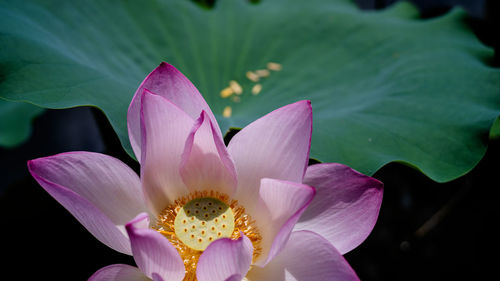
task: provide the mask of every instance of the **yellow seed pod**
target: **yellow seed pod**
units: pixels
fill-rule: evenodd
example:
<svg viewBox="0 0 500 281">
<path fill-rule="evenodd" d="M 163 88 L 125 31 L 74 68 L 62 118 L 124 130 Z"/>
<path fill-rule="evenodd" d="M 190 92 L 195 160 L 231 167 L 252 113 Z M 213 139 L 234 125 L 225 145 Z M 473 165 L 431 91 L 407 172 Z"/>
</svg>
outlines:
<svg viewBox="0 0 500 281">
<path fill-rule="evenodd" d="M 180 240 L 187 246 L 194 250 L 201 251 L 205 250 L 208 245 L 213 241 L 219 238 L 226 237 L 231 237 L 234 229 L 234 215 L 232 209 L 225 203 L 215 198 L 206 197 L 192 200 L 182 207 L 175 218 L 175 233 Z"/>
</svg>

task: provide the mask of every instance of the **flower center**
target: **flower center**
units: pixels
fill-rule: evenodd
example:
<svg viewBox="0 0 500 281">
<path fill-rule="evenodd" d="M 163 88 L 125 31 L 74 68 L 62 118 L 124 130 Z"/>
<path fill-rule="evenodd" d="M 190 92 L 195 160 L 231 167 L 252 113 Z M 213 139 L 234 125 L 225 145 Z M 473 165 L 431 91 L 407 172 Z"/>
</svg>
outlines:
<svg viewBox="0 0 500 281">
<path fill-rule="evenodd" d="M 192 249 L 200 251 L 205 250 L 210 243 L 216 239 L 225 237 L 227 238 L 231 237 L 234 230 L 234 217 L 232 209 L 225 203 L 217 199 L 208 197 L 192 199 L 177 212 L 174 223 L 175 234 L 184 244 Z"/>
<path fill-rule="evenodd" d="M 186 274 L 183 280 L 188 281 L 196 280 L 196 266 L 199 258 L 210 243 L 220 238 L 225 238 L 238 239 L 240 236 L 240 231 L 249 238 L 254 247 L 253 256 L 254 261 L 262 253 L 261 242 L 262 238 L 251 217 L 245 213 L 245 209 L 235 200 L 231 200 L 227 195 L 212 191 L 197 191 L 176 200 L 162 211 L 157 218 L 156 224 L 153 228 L 166 237 L 174 246 L 178 251 L 185 265 Z"/>
</svg>

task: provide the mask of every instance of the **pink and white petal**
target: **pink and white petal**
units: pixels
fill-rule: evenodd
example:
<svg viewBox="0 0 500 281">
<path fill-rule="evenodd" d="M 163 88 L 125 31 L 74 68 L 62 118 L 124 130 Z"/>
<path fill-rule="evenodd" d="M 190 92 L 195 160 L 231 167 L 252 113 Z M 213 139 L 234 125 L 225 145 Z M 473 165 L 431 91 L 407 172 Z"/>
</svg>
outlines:
<svg viewBox="0 0 500 281">
<path fill-rule="evenodd" d="M 91 276 L 87 281 L 150 281 L 150 279 L 143 274 L 138 268 L 129 265 L 121 264 L 113 264 L 100 269 Z"/>
<path fill-rule="evenodd" d="M 280 252 L 285 245 L 294 226 L 297 221 L 314 197 L 316 191 L 312 187 L 302 184 L 272 179 L 262 179 L 259 192 L 259 200 L 258 207 L 253 213 L 262 237 L 261 248 L 262 246 L 262 253 L 255 264 L 262 266 L 266 264 L 275 256 Z"/>
<path fill-rule="evenodd" d="M 231 196 L 235 192 L 237 180 L 236 179 L 236 173 L 233 162 L 228 153 L 224 144 L 222 137 L 216 133 L 213 124 L 204 110 L 196 121 L 186 141 L 180 169 L 180 173 L 185 184 L 190 191 L 203 190 L 215 190 Z"/>
<path fill-rule="evenodd" d="M 178 107 L 164 98 L 148 91 L 144 90 L 142 99 L 141 120 L 142 137 L 141 176 L 143 188 L 148 205 L 153 213 L 157 214 L 174 200 L 187 193 L 187 190 L 183 182 L 179 172 L 181 161 L 181 156 L 183 152 L 186 140 L 195 121 Z"/>
<path fill-rule="evenodd" d="M 155 273 L 153 273 L 152 276 L 153 281 L 167 281 L 169 280 L 164 280 L 159 274 Z"/>
<path fill-rule="evenodd" d="M 198 281 L 223 281 L 229 278 L 234 278 L 235 275 L 245 276 L 250 268 L 253 254 L 253 245 L 249 238 L 240 232 L 241 237 L 237 240 L 233 240 L 229 238 L 218 239 L 210 244 L 200 257 L 197 265 L 197 269 L 196 273 Z"/>
<path fill-rule="evenodd" d="M 114 224 L 122 226 L 133 218 L 138 214 L 146 210 L 143 194 L 141 188 L 140 180 L 136 173 L 121 161 L 115 158 L 103 154 L 90 152 L 69 152 L 43 158 L 34 159 L 28 162 L 28 168 L 31 174 L 36 178 L 43 179 L 43 182 L 49 182 L 66 188 L 76 193 L 87 200 L 92 204 L 111 220 Z"/>
<path fill-rule="evenodd" d="M 163 62 L 148 75 L 138 88 L 129 107 L 127 117 L 127 121 L 129 136 L 132 147 L 137 158 L 140 162 L 142 145 L 140 118 L 141 99 L 143 90 L 146 89 L 159 95 L 170 101 L 191 117 L 193 119 L 197 118 L 203 109 L 208 114 L 214 125 L 218 134 L 221 135 L 217 122 L 205 100 L 195 87 L 183 74 L 170 64 Z"/>
<path fill-rule="evenodd" d="M 242 276 L 238 274 L 235 274 L 226 279 L 223 281 L 240 281 L 244 278 Z"/>
<path fill-rule="evenodd" d="M 184 278 L 185 270 L 184 264 L 177 250 L 169 241 L 166 237 L 154 230 L 146 227 L 149 223 L 149 218 L 146 213 L 142 213 L 125 226 L 130 238 L 133 256 L 136 263 L 141 270 L 148 277 L 153 279 L 153 275 L 156 274 L 164 280 L 175 281 L 180 281 Z"/>
<path fill-rule="evenodd" d="M 33 176 L 37 181 L 47 192 L 70 212 L 84 227 L 102 243 L 119 252 L 130 255 L 131 251 L 129 241 L 124 232 L 116 225 L 101 211 L 97 207 L 75 192 L 67 188 L 47 180 L 32 172 Z"/>
<path fill-rule="evenodd" d="M 263 268 L 257 267 L 253 267 L 248 273 L 246 277 L 248 281 L 259 281 L 263 280 L 284 281 L 328 281 L 332 280 L 355 281 L 359 281 L 359 278 L 337 249 L 321 236 L 313 232 L 305 231 L 292 232 L 288 242 L 282 251 L 267 265 Z"/>
<path fill-rule="evenodd" d="M 228 150 L 234 161 L 238 177 L 238 188 L 236 198 L 248 206 L 257 201 L 258 188 L 262 178 L 271 178 L 296 182 L 302 182 L 309 158 L 312 126 L 312 109 L 309 101 L 299 101 L 273 111 L 250 124 L 237 133 L 229 143 Z"/>
<path fill-rule="evenodd" d="M 304 183 L 315 187 L 318 193 L 308 208 L 301 217 L 294 230 L 311 230 L 323 236 L 339 250 L 341 254 L 345 254 L 363 242 L 372 230 L 378 217 L 383 195 L 383 185 L 380 181 L 360 173 L 344 165 L 331 163 L 327 163 L 309 166 L 304 179 Z"/>
</svg>

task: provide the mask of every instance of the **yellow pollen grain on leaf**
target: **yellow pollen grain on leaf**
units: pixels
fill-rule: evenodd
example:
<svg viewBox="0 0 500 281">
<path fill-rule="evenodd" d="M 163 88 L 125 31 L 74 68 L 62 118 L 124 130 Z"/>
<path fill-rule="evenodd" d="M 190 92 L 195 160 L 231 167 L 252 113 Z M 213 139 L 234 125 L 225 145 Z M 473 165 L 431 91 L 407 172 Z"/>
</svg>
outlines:
<svg viewBox="0 0 500 281">
<path fill-rule="evenodd" d="M 274 71 L 278 71 L 282 70 L 282 65 L 278 63 L 273 62 L 269 62 L 268 64 L 267 62 L 267 68 L 270 70 Z"/>
<path fill-rule="evenodd" d="M 231 99 L 233 102 L 238 103 L 241 101 L 240 97 L 238 96 L 233 96 Z"/>
<path fill-rule="evenodd" d="M 266 69 L 259 69 L 261 70 L 256 70 L 255 73 L 260 77 L 268 77 L 270 75 L 270 71 Z"/>
<path fill-rule="evenodd" d="M 227 98 L 231 96 L 234 92 L 232 88 L 231 87 L 227 87 L 222 90 L 221 89 L 220 96 L 223 98 Z"/>
<path fill-rule="evenodd" d="M 253 82 L 258 82 L 260 78 L 259 77 L 257 74 L 251 71 L 247 71 L 249 72 L 246 72 L 246 77 Z"/>
<path fill-rule="evenodd" d="M 261 92 L 262 88 L 262 85 L 261 84 L 257 84 L 253 86 L 252 89 L 252 93 L 253 95 L 257 95 Z"/>
<path fill-rule="evenodd" d="M 231 117 L 232 113 L 232 108 L 230 106 L 226 106 L 223 111 L 223 117 L 227 118 Z"/>
<path fill-rule="evenodd" d="M 243 90 L 239 83 L 237 81 L 233 80 L 229 81 L 230 87 L 235 94 L 240 95 L 242 94 Z"/>
</svg>

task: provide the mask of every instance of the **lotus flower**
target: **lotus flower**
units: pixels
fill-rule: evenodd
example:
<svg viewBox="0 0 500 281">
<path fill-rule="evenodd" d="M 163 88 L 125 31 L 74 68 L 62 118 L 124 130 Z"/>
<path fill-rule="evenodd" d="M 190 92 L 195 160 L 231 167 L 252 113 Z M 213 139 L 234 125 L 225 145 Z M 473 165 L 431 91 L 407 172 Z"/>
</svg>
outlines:
<svg viewBox="0 0 500 281">
<path fill-rule="evenodd" d="M 163 63 L 141 83 L 128 109 L 128 125 L 130 141 L 134 152 L 141 165 L 140 177 L 120 160 L 102 154 L 87 152 L 71 152 L 28 161 L 28 169 L 43 188 L 61 204 L 89 231 L 101 242 L 118 251 L 133 256 L 138 267 L 118 264 L 99 269 L 90 280 L 188 280 L 211 281 L 236 280 L 359 280 L 342 255 L 358 246 L 370 233 L 377 219 L 383 192 L 382 183 L 340 164 L 327 163 L 308 166 L 312 126 L 312 109 L 309 101 L 300 101 L 280 108 L 251 123 L 236 134 L 226 148 L 216 120 L 208 105 L 190 81 L 171 65 Z"/>
</svg>

